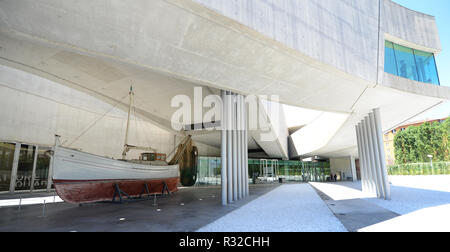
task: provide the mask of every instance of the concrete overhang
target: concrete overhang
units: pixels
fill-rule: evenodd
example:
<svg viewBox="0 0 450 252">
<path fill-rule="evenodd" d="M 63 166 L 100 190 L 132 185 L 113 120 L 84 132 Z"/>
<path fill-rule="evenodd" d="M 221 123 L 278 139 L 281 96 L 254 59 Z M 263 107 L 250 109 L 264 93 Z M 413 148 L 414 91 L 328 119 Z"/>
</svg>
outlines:
<svg viewBox="0 0 450 252">
<path fill-rule="evenodd" d="M 80 90 L 112 104 L 122 100 L 132 83 L 135 87 L 137 112 L 158 125 L 170 130 L 170 117 L 176 109 L 170 107 L 170 98 L 180 94 L 192 96 L 194 86 L 201 86 L 208 90 L 203 94 L 218 94 L 218 90 L 223 89 L 246 95 L 251 94 L 257 95 L 278 94 L 280 103 L 346 115 L 347 119 L 336 129 L 327 129 L 334 133 L 313 148 L 305 148 L 305 155 L 334 156 L 351 149 L 356 150 L 354 127 L 372 108 L 380 108 L 383 129 L 388 129 L 424 111 L 450 99 L 448 88 L 407 82 L 388 76 L 378 85 L 373 81 L 346 72 L 305 54 L 191 0 L 168 0 L 138 1 L 131 4 L 124 1 L 57 1 L 5 0 L 0 2 L 0 60 L 2 64 L 14 67 Z M 300 134 L 309 127 L 304 127 L 294 134 Z"/>
<path fill-rule="evenodd" d="M 355 126 L 374 108 L 380 108 L 382 129 L 384 132 L 399 126 L 417 116 L 446 102 L 450 101 L 450 88 L 422 83 L 390 75 L 386 73 L 383 84 L 366 90 L 358 102 L 355 106 L 355 112 L 350 114 L 347 119 L 329 140 L 320 147 L 310 152 L 300 153 L 298 154 L 307 156 L 320 155 L 326 157 L 358 156 L 356 141 Z M 320 130 L 313 134 L 319 136 Z M 329 131 L 333 130 L 331 125 L 327 130 Z M 299 134 L 300 130 L 293 134 Z"/>
<path fill-rule="evenodd" d="M 36 1 L 7 1 L 0 2 L 1 38 L 1 59 L 23 65 L 26 68 L 44 72 L 68 81 L 76 83 L 86 89 L 118 99 L 118 95 L 106 91 L 106 87 L 125 90 L 133 76 L 146 70 L 160 73 L 167 76 L 200 85 L 229 90 L 243 94 L 263 95 L 277 93 L 282 103 L 308 108 L 337 112 L 351 112 L 352 106 L 362 91 L 372 83 L 314 59 L 279 42 L 273 40 L 235 21 L 221 15 L 199 4 L 189 1 L 166 0 L 142 1 L 132 4 L 121 1 L 99 2 L 86 1 L 82 2 Z M 96 64 L 83 68 L 80 64 L 74 66 L 78 57 L 87 57 Z M 113 62 L 121 67 L 114 69 L 104 67 L 105 62 Z M 95 66 L 100 69 L 90 69 Z"/>
</svg>

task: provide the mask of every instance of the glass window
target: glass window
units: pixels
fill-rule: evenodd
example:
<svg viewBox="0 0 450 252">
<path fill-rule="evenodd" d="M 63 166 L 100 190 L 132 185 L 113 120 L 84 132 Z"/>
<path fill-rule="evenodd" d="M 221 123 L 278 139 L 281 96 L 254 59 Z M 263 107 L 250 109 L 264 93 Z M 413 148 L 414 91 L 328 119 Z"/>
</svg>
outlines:
<svg viewBox="0 0 450 252">
<path fill-rule="evenodd" d="M 385 72 L 405 78 L 421 82 L 440 85 L 434 54 L 413 49 L 403 46 L 387 41 L 385 41 Z"/>
<path fill-rule="evenodd" d="M 397 61 L 397 67 L 399 76 L 413 80 L 414 80 L 418 81 L 417 70 L 413 51 L 414 50 L 409 48 L 395 44 L 394 45 L 395 50 L 395 54 Z"/>
<path fill-rule="evenodd" d="M 35 190 L 42 189 L 47 189 L 48 176 L 49 170 L 50 159 L 50 155 L 48 151 L 52 149 L 50 148 L 39 147 L 35 174 L 34 187 Z"/>
<path fill-rule="evenodd" d="M 385 44 L 385 72 L 398 76 L 398 74 L 395 56 L 394 47 L 393 43 L 388 41 L 386 41 Z"/>
<path fill-rule="evenodd" d="M 436 66 L 435 59 L 433 54 L 417 50 L 414 50 L 417 67 L 418 75 L 418 80 L 422 82 L 434 84 L 440 85 Z"/>
<path fill-rule="evenodd" d="M 16 191 L 25 190 L 30 190 L 31 188 L 32 174 L 35 152 L 35 146 L 27 145 L 22 144 L 21 146 L 18 166 L 17 173 L 15 189 Z"/>
<path fill-rule="evenodd" d="M 10 185 L 11 175 L 14 157 L 15 148 L 15 144 L 9 143 L 0 143 L 0 191 L 9 191 L 10 189 Z"/>
</svg>

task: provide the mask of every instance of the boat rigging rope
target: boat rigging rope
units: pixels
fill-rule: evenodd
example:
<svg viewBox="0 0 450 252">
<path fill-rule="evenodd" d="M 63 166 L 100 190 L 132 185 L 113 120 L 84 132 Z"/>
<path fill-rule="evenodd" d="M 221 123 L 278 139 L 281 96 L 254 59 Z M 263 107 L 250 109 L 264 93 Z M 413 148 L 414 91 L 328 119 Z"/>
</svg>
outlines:
<svg viewBox="0 0 450 252">
<path fill-rule="evenodd" d="M 94 126 L 102 119 L 114 109 L 120 104 L 124 101 L 123 100 L 129 96 L 129 94 L 128 94 L 125 96 L 118 102 L 109 110 L 103 114 L 89 125 L 88 125 L 86 129 L 82 131 L 82 133 L 73 139 L 71 143 L 66 146 L 69 147 L 70 147 L 84 135 Z M 70 140 L 67 140 L 63 142 L 62 145 L 65 145 Z"/>
<path fill-rule="evenodd" d="M 143 137 L 144 136 L 146 143 L 150 148 L 152 143 L 148 137 L 145 131 L 145 125 L 142 124 L 146 123 L 146 122 L 142 120 L 137 116 L 136 107 L 137 106 L 133 106 L 133 110 L 135 123 L 136 127 L 136 134 L 139 135 L 138 133 L 139 127 L 142 132 Z M 142 101 L 137 97 L 135 95 L 134 99 L 139 102 L 140 101 Z"/>
</svg>

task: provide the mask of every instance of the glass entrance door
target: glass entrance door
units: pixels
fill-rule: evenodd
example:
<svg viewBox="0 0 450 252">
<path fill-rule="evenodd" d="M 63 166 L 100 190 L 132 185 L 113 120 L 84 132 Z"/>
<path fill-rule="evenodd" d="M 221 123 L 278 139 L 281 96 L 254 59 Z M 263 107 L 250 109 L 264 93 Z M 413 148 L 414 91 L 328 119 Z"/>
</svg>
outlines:
<svg viewBox="0 0 450 252">
<path fill-rule="evenodd" d="M 36 148 L 35 146 L 22 144 L 20 149 L 20 153 L 17 172 L 15 190 L 16 191 L 31 190 L 32 178 L 33 166 Z"/>
<path fill-rule="evenodd" d="M 0 192 L 10 191 L 10 185 L 12 169 L 14 159 L 15 145 L 15 144 L 10 143 L 6 143 L 0 142 Z"/>
<path fill-rule="evenodd" d="M 48 151 L 52 149 L 49 147 L 40 147 L 39 146 L 38 151 L 35 174 L 35 178 L 33 182 L 34 183 L 33 190 L 47 189 L 48 176 L 49 170 L 50 159 L 50 155 Z"/>
</svg>

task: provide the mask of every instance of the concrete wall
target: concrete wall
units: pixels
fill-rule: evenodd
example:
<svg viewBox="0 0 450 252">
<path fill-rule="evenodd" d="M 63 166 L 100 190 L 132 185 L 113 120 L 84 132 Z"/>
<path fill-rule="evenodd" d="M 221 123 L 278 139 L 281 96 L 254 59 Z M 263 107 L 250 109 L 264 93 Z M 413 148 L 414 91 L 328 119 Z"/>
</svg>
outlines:
<svg viewBox="0 0 450 252">
<path fill-rule="evenodd" d="M 288 137 L 289 135 L 283 108 L 280 104 L 274 101 L 269 101 L 261 99 L 260 102 L 259 116 L 263 118 L 267 118 L 267 123 L 271 124 L 266 126 L 271 130 L 264 133 L 255 136 L 255 139 L 260 147 L 262 147 L 266 153 L 272 157 L 287 159 L 289 158 L 288 149 Z"/>
<path fill-rule="evenodd" d="M 342 158 L 332 158 L 330 159 L 330 163 L 331 173 L 333 174 L 337 174 L 339 179 L 340 174 L 344 174 L 345 172 L 345 176 L 344 180 L 345 180 L 349 177 L 353 177 L 353 181 L 357 179 L 356 172 L 355 159 L 352 157 L 344 157 Z"/>
<path fill-rule="evenodd" d="M 437 27 L 435 17 L 408 9 L 390 0 L 384 0 L 382 15 L 382 28 L 384 32 L 397 38 L 434 51 L 441 51 L 441 45 Z"/>
<path fill-rule="evenodd" d="M 384 40 L 384 33 L 430 50 L 439 51 L 441 47 L 436 24 L 434 17 L 408 9 L 389 0 L 263 0 L 232 1 L 214 0 L 194 0 L 271 38 L 303 53 L 346 72 L 373 82 L 377 81 L 377 64 L 383 72 Z"/>
<path fill-rule="evenodd" d="M 236 1 L 210 0 L 194 0 L 267 36 L 309 56 L 370 81 L 376 81 L 376 74 L 378 39 L 378 1 L 368 0 L 351 1 L 347 0 L 340 1 L 332 0 L 302 0 L 258 0 Z"/>
<path fill-rule="evenodd" d="M 113 109 L 111 105 L 78 91 L 22 71 L 0 65 L 0 141 L 10 141 L 49 146 L 53 145 L 55 133 L 62 136 L 62 141 L 69 145 L 74 140 L 91 125 L 94 126 L 70 146 L 88 152 L 103 156 L 120 158 L 123 148 L 125 133 L 127 112 L 117 109 Z M 151 124 L 139 118 L 132 120 L 130 124 L 130 144 L 144 146 L 150 146 L 163 153 L 169 153 L 174 147 L 174 135 Z M 197 143 L 201 155 L 220 155 L 219 149 L 206 145 Z M 130 152 L 130 157 L 137 157 L 139 152 Z M 104 118 L 93 124 L 98 119 L 110 110 Z"/>
</svg>

